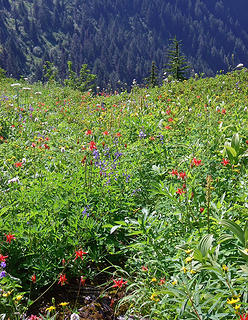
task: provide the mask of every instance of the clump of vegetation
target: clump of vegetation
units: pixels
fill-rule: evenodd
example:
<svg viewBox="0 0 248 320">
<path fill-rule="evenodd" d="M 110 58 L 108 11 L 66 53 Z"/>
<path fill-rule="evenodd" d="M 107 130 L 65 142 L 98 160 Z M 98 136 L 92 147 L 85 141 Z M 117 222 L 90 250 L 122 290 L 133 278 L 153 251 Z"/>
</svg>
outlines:
<svg viewBox="0 0 248 320">
<path fill-rule="evenodd" d="M 17 83 L 7 79 L 1 81 L 0 104 L 0 168 L 1 203 L 0 212 L 0 284 L 1 288 L 0 301 L 1 316 L 13 319 L 42 317 L 38 313 L 29 316 L 27 312 L 45 287 L 48 293 L 51 287 L 68 289 L 74 282 L 82 287 L 101 274 L 105 274 L 106 283 L 98 288 L 109 301 L 109 308 L 115 312 L 130 314 L 135 318 L 160 319 L 247 319 L 248 238 L 247 211 L 248 196 L 247 169 L 248 152 L 247 111 L 247 68 L 225 75 L 218 75 L 214 78 L 171 82 L 161 87 L 142 89 L 135 86 L 129 94 L 125 92 L 114 95 L 99 92 L 95 97 L 91 91 L 83 92 L 51 83 L 30 85 L 23 80 Z M 77 303 L 70 305 L 65 301 L 57 302 L 55 296 L 41 313 L 43 318 L 63 319 L 70 316 L 79 319 L 81 310 Z"/>
</svg>

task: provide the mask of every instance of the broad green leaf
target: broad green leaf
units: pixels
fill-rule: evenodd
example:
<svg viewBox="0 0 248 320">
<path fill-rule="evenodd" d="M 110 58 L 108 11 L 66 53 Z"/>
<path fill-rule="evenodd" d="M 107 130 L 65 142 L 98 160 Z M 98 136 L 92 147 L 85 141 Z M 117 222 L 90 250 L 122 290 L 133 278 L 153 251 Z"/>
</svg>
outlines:
<svg viewBox="0 0 248 320">
<path fill-rule="evenodd" d="M 226 220 L 224 219 L 220 221 L 220 224 L 226 227 L 236 235 L 242 244 L 244 247 L 245 245 L 245 233 L 239 226 L 239 225 L 234 222 L 230 220 Z"/>
<path fill-rule="evenodd" d="M 231 147 L 235 150 L 238 155 L 239 151 L 239 134 L 237 133 L 233 135 L 231 143 Z"/>
<path fill-rule="evenodd" d="M 231 159 L 235 159 L 237 157 L 237 153 L 235 149 L 234 148 L 229 146 L 225 146 L 225 148 L 227 152 L 228 156 L 230 159 L 231 161 Z"/>
<path fill-rule="evenodd" d="M 213 235 L 209 234 L 208 234 L 204 236 L 203 236 L 199 243 L 198 248 L 202 254 L 203 257 L 205 257 L 211 248 L 213 240 Z"/>
</svg>

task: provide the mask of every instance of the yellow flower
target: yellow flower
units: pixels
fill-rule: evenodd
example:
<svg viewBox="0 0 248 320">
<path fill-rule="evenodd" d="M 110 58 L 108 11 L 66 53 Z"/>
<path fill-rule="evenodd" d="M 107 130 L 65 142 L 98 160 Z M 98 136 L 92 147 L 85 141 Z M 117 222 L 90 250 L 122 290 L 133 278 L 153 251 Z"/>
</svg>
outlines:
<svg viewBox="0 0 248 320">
<path fill-rule="evenodd" d="M 228 271 L 228 267 L 225 265 L 223 265 L 222 268 L 224 271 Z"/>
<path fill-rule="evenodd" d="M 63 302 L 59 304 L 60 306 L 64 307 L 68 305 L 70 303 L 68 302 Z"/>
<path fill-rule="evenodd" d="M 155 293 L 153 293 L 150 298 L 152 300 L 156 302 L 160 301 L 160 299 L 155 297 L 157 297 L 157 294 Z"/>
<path fill-rule="evenodd" d="M 183 267 L 181 270 L 185 273 L 188 271 L 186 267 Z"/>
<path fill-rule="evenodd" d="M 248 254 L 248 249 L 247 247 L 244 251 Z"/>
<path fill-rule="evenodd" d="M 14 300 L 19 301 L 23 298 L 23 295 L 19 295 L 15 297 Z"/>
<path fill-rule="evenodd" d="M 3 297 L 9 297 L 11 294 L 13 290 L 11 291 L 9 291 L 2 294 Z"/>
<path fill-rule="evenodd" d="M 195 274 L 197 272 L 195 270 L 191 269 L 190 272 L 191 274 Z"/>
<path fill-rule="evenodd" d="M 178 281 L 176 280 L 175 279 L 172 283 L 173 286 L 177 284 Z"/>
<path fill-rule="evenodd" d="M 236 310 L 239 310 L 241 306 L 242 305 L 238 305 L 238 304 L 234 306 L 235 311 Z"/>
<path fill-rule="evenodd" d="M 193 259 L 192 255 L 191 257 L 187 257 L 185 260 L 187 264 L 188 263 L 192 261 Z"/>
<path fill-rule="evenodd" d="M 156 282 L 157 280 L 155 277 L 151 279 L 151 282 Z"/>
<path fill-rule="evenodd" d="M 227 304 L 234 304 L 240 301 L 240 298 L 234 299 L 233 297 L 230 301 L 230 299 L 227 299 Z"/>
<path fill-rule="evenodd" d="M 57 309 L 53 306 L 51 306 L 47 308 L 46 311 L 51 311 Z"/>
<path fill-rule="evenodd" d="M 188 250 L 184 250 L 186 254 L 190 254 L 192 251 L 192 249 L 186 249 Z"/>
</svg>

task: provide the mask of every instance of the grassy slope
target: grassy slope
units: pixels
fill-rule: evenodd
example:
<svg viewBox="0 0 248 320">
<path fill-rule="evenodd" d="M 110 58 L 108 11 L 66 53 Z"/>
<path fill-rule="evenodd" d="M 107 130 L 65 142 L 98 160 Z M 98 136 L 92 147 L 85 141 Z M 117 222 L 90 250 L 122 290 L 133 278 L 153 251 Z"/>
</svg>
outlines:
<svg viewBox="0 0 248 320">
<path fill-rule="evenodd" d="M 44 285 L 56 280 L 60 272 L 66 272 L 68 278 L 85 273 L 92 278 L 96 272 L 95 264 L 102 266 L 108 261 L 116 263 L 132 254 L 133 259 L 128 261 L 129 268 L 138 269 L 149 262 L 152 273 L 161 278 L 165 269 L 167 277 L 171 277 L 175 272 L 169 262 L 176 253 L 175 246 L 187 242 L 192 234 L 197 239 L 208 233 L 207 222 L 206 177 L 210 175 L 212 188 L 210 201 L 211 231 L 216 237 L 223 233 L 215 222 L 221 218 L 236 219 L 242 226 L 247 217 L 247 167 L 240 155 L 238 162 L 225 166 L 220 162 L 228 156 L 222 154 L 225 142 L 238 132 L 240 137 L 240 148 L 246 150 L 248 116 L 246 104 L 248 95 L 247 70 L 206 79 L 193 79 L 180 83 L 170 83 L 161 88 L 149 89 L 133 88 L 132 92 L 109 97 L 85 95 L 52 85 L 48 86 L 31 85 L 31 90 L 21 89 L 30 85 L 22 83 L 20 87 L 11 87 L 12 81 L 1 81 L 1 139 L 0 143 L 1 183 L 1 254 L 8 255 L 8 272 L 18 278 L 27 286 L 33 273 L 37 274 L 37 285 Z M 187 187 L 183 186 L 184 181 L 174 177 L 169 173 L 174 169 L 187 174 Z M 81 248 L 89 253 L 83 261 L 74 261 L 75 251 Z M 144 215 L 140 210 L 145 207 L 154 214 L 142 222 Z M 9 244 L 5 240 L 5 233 L 15 234 L 16 239 Z M 200 166 L 191 166 L 194 157 L 203 161 Z M 97 152 L 89 148 L 91 140 L 96 143 Z M 176 193 L 183 187 L 187 192 L 180 196 Z M 62 258 L 67 262 L 66 270 L 61 263 Z M 147 300 L 152 288 L 148 287 Z M 92 130 L 92 134 L 87 135 L 86 130 Z M 110 229 L 117 224 L 119 229 Z M 151 306 L 143 312 L 150 312 Z M 20 161 L 21 167 L 15 166 Z M 203 215 L 199 208 L 204 208 Z M 17 181 L 11 182 L 14 177 Z"/>
</svg>

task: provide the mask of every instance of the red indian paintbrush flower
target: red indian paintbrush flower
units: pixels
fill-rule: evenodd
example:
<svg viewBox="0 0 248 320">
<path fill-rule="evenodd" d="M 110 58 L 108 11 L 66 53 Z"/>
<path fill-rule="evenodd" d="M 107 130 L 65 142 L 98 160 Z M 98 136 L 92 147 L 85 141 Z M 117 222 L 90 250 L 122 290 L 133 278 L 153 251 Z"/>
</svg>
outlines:
<svg viewBox="0 0 248 320">
<path fill-rule="evenodd" d="M 76 259 L 81 258 L 82 261 L 83 259 L 83 255 L 87 254 L 87 252 L 83 252 L 82 250 L 79 250 L 74 253 L 76 253 L 76 257 L 75 260 L 78 260 Z"/>
<path fill-rule="evenodd" d="M 248 320 L 248 314 L 242 314 L 244 315 L 240 315 L 240 320 Z"/>
<path fill-rule="evenodd" d="M 21 167 L 23 163 L 21 162 L 17 162 L 13 164 L 15 165 L 13 166 L 17 167 Z"/>
<path fill-rule="evenodd" d="M 84 133 L 87 135 L 91 135 L 92 134 L 92 130 L 88 129 L 90 130 L 88 130 Z"/>
<path fill-rule="evenodd" d="M 0 262 L 5 262 L 5 260 L 9 257 L 7 256 L 3 256 L 1 253 L 0 255 Z"/>
<path fill-rule="evenodd" d="M 92 141 L 89 143 L 89 147 L 91 151 L 95 149 L 97 149 L 96 144 L 94 141 Z"/>
<path fill-rule="evenodd" d="M 178 171 L 174 169 L 169 173 L 173 176 L 176 176 L 174 175 L 178 176 Z"/>
<path fill-rule="evenodd" d="M 15 234 L 12 234 L 8 233 L 10 234 L 5 234 L 6 238 L 6 242 L 11 243 L 12 240 L 15 239 L 16 239 L 14 235 Z"/>
<path fill-rule="evenodd" d="M 67 281 L 66 275 L 64 274 L 60 274 L 60 275 L 59 279 L 58 284 L 61 284 L 62 287 Z"/>
<path fill-rule="evenodd" d="M 203 160 L 198 160 L 194 157 L 191 163 L 191 169 L 194 165 L 197 166 L 198 166 L 202 164 L 201 161 Z"/>
<path fill-rule="evenodd" d="M 181 190 L 179 187 L 178 190 L 175 192 L 180 195 L 181 195 L 185 193 L 185 192 L 182 187 Z"/>
<path fill-rule="evenodd" d="M 31 278 L 32 282 L 35 283 L 36 283 L 36 275 L 34 273 Z"/>
<path fill-rule="evenodd" d="M 223 157 L 223 161 L 221 163 L 225 166 L 231 162 L 227 159 L 224 159 Z"/>
<path fill-rule="evenodd" d="M 122 280 L 114 280 L 113 278 L 114 285 L 111 287 L 117 287 L 121 288 L 123 285 L 127 284 L 127 281 L 123 281 L 123 278 L 120 279 Z"/>
</svg>

